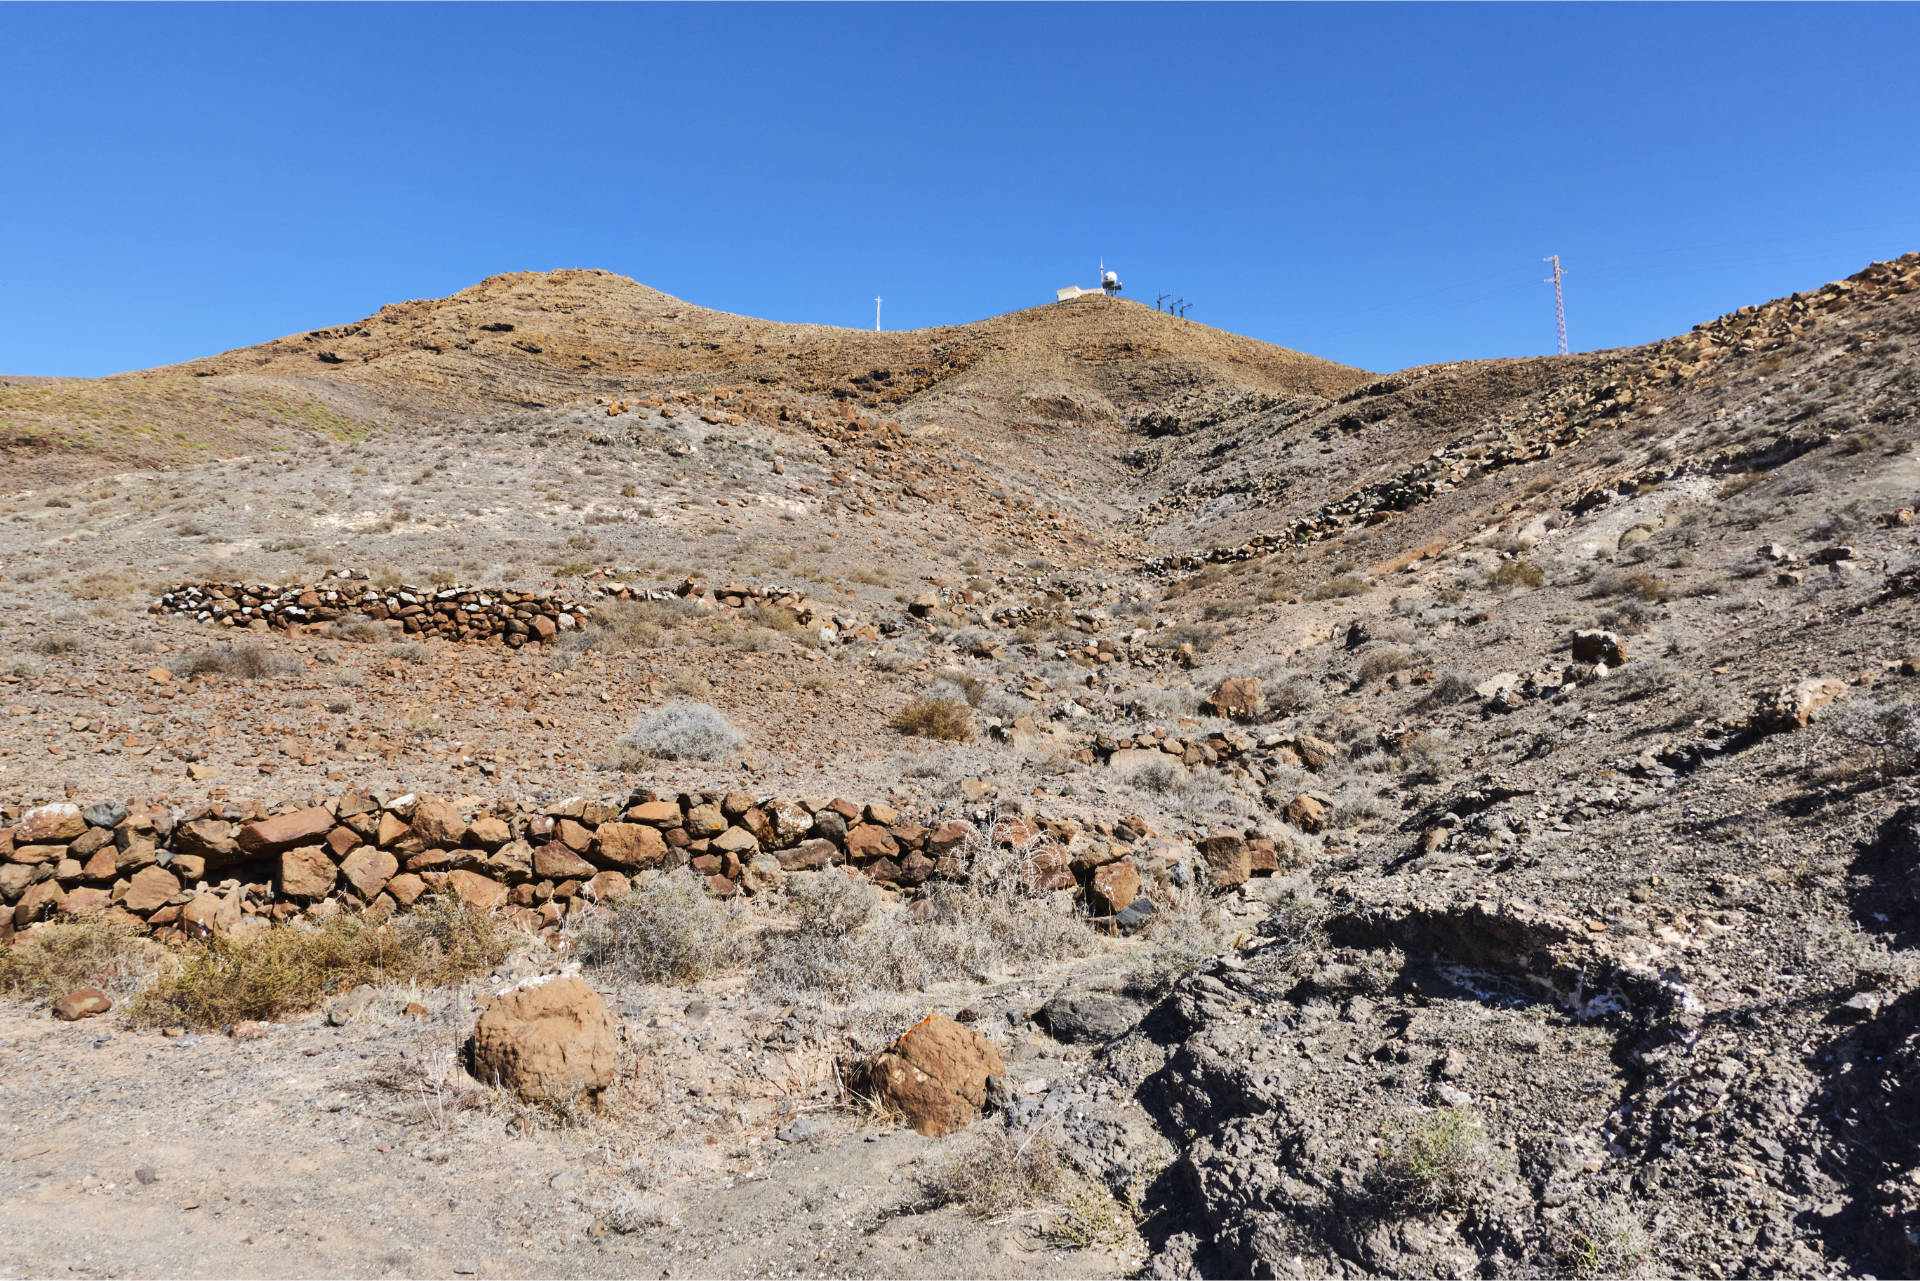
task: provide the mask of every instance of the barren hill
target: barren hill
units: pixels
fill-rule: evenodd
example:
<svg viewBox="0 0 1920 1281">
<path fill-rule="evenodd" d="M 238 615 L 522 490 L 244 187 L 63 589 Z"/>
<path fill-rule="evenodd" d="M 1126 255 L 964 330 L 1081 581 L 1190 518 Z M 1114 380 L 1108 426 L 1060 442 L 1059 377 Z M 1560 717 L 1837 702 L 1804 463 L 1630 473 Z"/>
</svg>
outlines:
<svg viewBox="0 0 1920 1281">
<path fill-rule="evenodd" d="M 879 332 L 766 321 L 703 309 L 612 273 L 586 270 L 498 275 L 447 298 L 395 304 L 360 322 L 284 338 L 183 366 L 188 373 L 302 377 L 326 373 L 402 395 L 418 394 L 466 408 L 488 402 L 542 406 L 610 390 L 652 390 L 661 385 L 697 388 L 740 383 L 897 412 L 935 388 L 964 387 L 971 395 L 1032 403 L 1035 384 L 1055 385 L 1062 416 L 1115 421 L 1191 387 L 1227 386 L 1256 391 L 1337 395 L 1367 380 L 1365 373 L 1158 313 L 1136 303 L 1098 297 L 1037 307 L 970 324 L 909 331 Z"/>
</svg>

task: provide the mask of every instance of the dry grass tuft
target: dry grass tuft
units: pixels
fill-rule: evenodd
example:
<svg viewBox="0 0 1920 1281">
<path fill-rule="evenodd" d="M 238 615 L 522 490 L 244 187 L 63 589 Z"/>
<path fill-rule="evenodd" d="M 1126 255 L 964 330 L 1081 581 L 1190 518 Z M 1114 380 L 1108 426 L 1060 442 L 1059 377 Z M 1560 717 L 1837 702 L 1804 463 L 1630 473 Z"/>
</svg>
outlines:
<svg viewBox="0 0 1920 1281">
<path fill-rule="evenodd" d="M 159 971 L 166 955 L 164 949 L 136 929 L 120 926 L 96 917 L 70 922 L 45 923 L 28 930 L 0 950 L 0 994 L 19 999 L 55 1000 L 80 987 L 95 986 L 105 990 L 130 988 Z"/>
<path fill-rule="evenodd" d="M 965 703 L 955 699 L 918 697 L 909 701 L 893 719 L 893 727 L 902 733 L 941 741 L 958 742 L 972 742 L 973 732 L 970 710 Z"/>
<path fill-rule="evenodd" d="M 956 1207 L 985 1222 L 1042 1205 L 1065 1190 L 1070 1177 L 1049 1136 L 1035 1133 L 1022 1142 L 1003 1128 L 983 1127 L 949 1160 L 930 1176 L 926 1189 L 935 1204 Z"/>
<path fill-rule="evenodd" d="M 315 1007 L 330 996 L 364 984 L 446 985 L 492 970 L 510 953 L 511 937 L 493 920 L 447 900 L 434 900 L 415 912 L 385 921 L 363 915 L 339 915 L 314 928 L 253 929 L 236 936 L 216 936 L 188 950 L 177 972 L 161 977 L 132 1007 L 136 1022 L 147 1025 L 179 1024 L 198 1029 L 217 1029 L 242 1020 L 267 1021 Z"/>
</svg>

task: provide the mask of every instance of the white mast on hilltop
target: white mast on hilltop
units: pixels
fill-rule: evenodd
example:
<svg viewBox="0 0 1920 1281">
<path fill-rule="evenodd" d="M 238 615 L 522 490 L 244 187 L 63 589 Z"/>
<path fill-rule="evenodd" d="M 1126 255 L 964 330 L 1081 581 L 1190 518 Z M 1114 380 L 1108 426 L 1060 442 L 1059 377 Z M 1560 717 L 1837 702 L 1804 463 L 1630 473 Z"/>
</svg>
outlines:
<svg viewBox="0 0 1920 1281">
<path fill-rule="evenodd" d="M 881 331 L 881 306 L 883 299 L 877 295 L 875 300 L 876 306 L 875 332 Z"/>
</svg>

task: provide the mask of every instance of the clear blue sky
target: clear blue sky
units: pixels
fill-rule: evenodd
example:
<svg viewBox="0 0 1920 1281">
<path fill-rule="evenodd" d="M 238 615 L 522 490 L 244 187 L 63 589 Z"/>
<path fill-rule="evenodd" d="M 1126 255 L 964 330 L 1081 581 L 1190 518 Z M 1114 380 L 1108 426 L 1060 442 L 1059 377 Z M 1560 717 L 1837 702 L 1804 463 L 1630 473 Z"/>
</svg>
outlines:
<svg viewBox="0 0 1920 1281">
<path fill-rule="evenodd" d="M 1554 333 L 1543 255 L 1562 254 L 1575 349 L 1639 343 L 1919 246 L 1920 5 L 798 7 L 73 5 L 0 4 L 0 374 L 96 374 L 180 360 L 369 314 L 387 301 L 447 294 L 501 270 L 604 266 L 705 306 L 778 319 L 868 326 L 879 294 L 889 329 L 967 321 L 1047 300 L 1059 285 L 1092 283 L 1098 258 L 1119 269 L 1131 298 L 1183 293 L 1194 319 L 1378 370 L 1447 359 L 1550 352 Z"/>
</svg>

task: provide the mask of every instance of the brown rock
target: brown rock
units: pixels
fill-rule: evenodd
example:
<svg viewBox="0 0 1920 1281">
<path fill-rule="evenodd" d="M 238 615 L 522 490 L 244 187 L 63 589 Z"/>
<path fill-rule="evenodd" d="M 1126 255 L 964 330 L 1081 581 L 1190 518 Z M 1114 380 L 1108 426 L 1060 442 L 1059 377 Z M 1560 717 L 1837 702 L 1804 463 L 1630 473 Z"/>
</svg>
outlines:
<svg viewBox="0 0 1920 1281">
<path fill-rule="evenodd" d="M 1749 721 L 1752 728 L 1761 733 L 1780 733 L 1806 727 L 1817 711 L 1841 697 L 1846 691 L 1846 685 L 1839 680 L 1810 678 L 1766 692 L 1758 700 Z"/>
<path fill-rule="evenodd" d="M 816 870 L 828 867 L 840 859 L 838 847 L 831 841 L 821 838 L 804 841 L 792 847 L 776 850 L 775 855 L 783 871 Z"/>
<path fill-rule="evenodd" d="M 96 887 L 79 887 L 67 892 L 61 906 L 61 912 L 71 916 L 83 916 L 108 910 L 112 905 L 111 891 L 107 889 Z"/>
<path fill-rule="evenodd" d="M 319 845 L 308 845 L 285 851 L 280 858 L 278 879 L 281 894 L 287 897 L 318 899 L 330 894 L 334 887 L 338 870 L 325 848 Z"/>
<path fill-rule="evenodd" d="M 411 907 L 422 895 L 426 888 L 424 880 L 416 874 L 403 872 L 391 878 L 384 887 L 384 894 L 391 897 L 397 905 L 403 908 Z"/>
<path fill-rule="evenodd" d="M 1295 738 L 1293 746 L 1300 759 L 1309 770 L 1318 771 L 1326 767 L 1337 759 L 1338 749 L 1334 744 L 1310 735 L 1302 734 Z"/>
<path fill-rule="evenodd" d="M 712 845 L 713 849 L 724 854 L 731 854 L 743 862 L 747 861 L 760 850 L 760 844 L 753 834 L 738 826 L 729 828 L 713 840 Z"/>
<path fill-rule="evenodd" d="M 1207 699 L 1202 708 L 1215 715 L 1244 720 L 1255 718 L 1266 706 L 1259 679 L 1251 677 L 1232 677 L 1223 681 Z"/>
<path fill-rule="evenodd" d="M 240 860 L 241 854 L 232 834 L 232 825 L 217 819 L 203 818 L 182 824 L 176 831 L 173 842 L 177 851 L 200 855 L 206 859 L 209 866 L 220 867 Z"/>
<path fill-rule="evenodd" d="M 1129 859 L 1103 865 L 1095 870 L 1090 882 L 1090 897 L 1096 911 L 1102 914 L 1113 914 L 1122 910 L 1138 896 L 1141 883 L 1137 868 Z"/>
<path fill-rule="evenodd" d="M 466 822 L 452 805 L 443 800 L 422 800 L 416 805 L 411 822 L 412 832 L 429 846 L 448 848 L 458 847 L 464 840 L 468 829 Z"/>
<path fill-rule="evenodd" d="M 554 977 L 515 987 L 491 1002 L 480 1017 L 473 1035 L 473 1061 L 478 1078 L 513 1090 L 525 1101 L 554 1104 L 593 1102 L 614 1079 L 617 1062 L 615 1027 L 600 996 L 577 977 Z"/>
<path fill-rule="evenodd" d="M 729 824 L 718 806 L 707 804 L 692 808 L 685 816 L 685 828 L 694 839 L 709 838 L 715 836 L 726 830 Z"/>
<path fill-rule="evenodd" d="M 475 843 L 488 850 L 496 850 L 507 843 L 512 839 L 511 830 L 507 823 L 500 819 L 489 815 L 478 816 L 468 827 L 467 835 Z"/>
<path fill-rule="evenodd" d="M 65 1021 L 76 1021 L 108 1012 L 112 1007 L 112 1002 L 96 987 L 82 987 L 69 993 L 54 1003 L 53 1012 L 56 1018 Z"/>
<path fill-rule="evenodd" d="M 56 863 L 65 856 L 67 846 L 55 844 L 34 844 L 32 845 L 15 845 L 8 855 L 9 861 L 19 864 L 34 866 L 44 863 Z"/>
<path fill-rule="evenodd" d="M 567 847 L 563 842 L 556 840 L 536 847 L 533 852 L 533 872 L 538 877 L 557 881 L 566 879 L 591 877 L 598 869 Z"/>
<path fill-rule="evenodd" d="M 64 844 L 77 838 L 86 832 L 88 826 L 78 806 L 68 802 L 56 802 L 27 810 L 13 826 L 14 838 L 17 845 Z"/>
<path fill-rule="evenodd" d="M 667 844 L 655 827 L 636 822 L 613 822 L 601 826 L 596 832 L 601 860 L 617 867 L 633 869 L 657 866 L 666 858 Z"/>
<path fill-rule="evenodd" d="M 1033 852 L 1023 861 L 1022 874 L 1027 890 L 1038 892 L 1073 888 L 1076 884 L 1067 852 L 1056 847 L 1044 847 Z"/>
<path fill-rule="evenodd" d="M 375 833 L 375 842 L 382 847 L 390 847 L 411 833 L 411 829 L 405 821 L 395 814 L 388 812 L 381 815 Z"/>
<path fill-rule="evenodd" d="M 458 868 L 447 875 L 449 888 L 462 904 L 471 910 L 485 912 L 504 906 L 507 902 L 508 888 L 496 880 L 478 873 Z"/>
<path fill-rule="evenodd" d="M 863 862 L 882 857 L 891 857 L 899 853 L 899 847 L 885 827 L 870 823 L 864 823 L 849 829 L 845 843 L 849 861 Z"/>
<path fill-rule="evenodd" d="M 165 868 L 150 865 L 133 876 L 122 904 L 128 911 L 145 914 L 161 907 L 181 889 L 180 881 Z"/>
<path fill-rule="evenodd" d="M 678 805 L 671 801 L 653 801 L 634 806 L 627 811 L 626 816 L 630 821 L 648 824 L 658 827 L 677 827 L 682 825 L 682 814 Z"/>
<path fill-rule="evenodd" d="M 868 1065 L 864 1074 L 869 1088 L 901 1111 L 916 1131 L 932 1138 L 954 1133 L 969 1124 L 985 1105 L 987 1079 L 1006 1074 L 998 1048 L 977 1031 L 937 1013 L 917 1024 Z"/>
<path fill-rule="evenodd" d="M 59 911 L 64 903 L 65 893 L 57 881 L 49 879 L 29 886 L 23 891 L 13 910 L 11 923 L 18 928 Z"/>
<path fill-rule="evenodd" d="M 584 854 L 592 845 L 593 831 L 572 818 L 561 818 L 556 823 L 555 834 L 559 842 L 576 854 Z"/>
<path fill-rule="evenodd" d="M 628 877 L 619 872 L 610 870 L 598 873 L 587 882 L 586 893 L 595 900 L 604 902 L 617 900 L 624 897 L 630 892 L 631 884 Z"/>
<path fill-rule="evenodd" d="M 350 828 L 344 825 L 335 828 L 329 833 L 324 844 L 334 859 L 342 859 L 362 842 L 360 836 Z"/>
<path fill-rule="evenodd" d="M 237 847 L 248 856 L 257 857 L 280 853 L 302 846 L 316 846 L 334 827 L 333 815 L 324 807 L 318 806 L 244 824 L 236 837 Z"/>
<path fill-rule="evenodd" d="M 1231 888 L 1245 883 L 1252 875 L 1251 855 L 1242 837 L 1235 833 L 1225 832 L 1209 836 L 1198 843 L 1199 852 L 1211 870 L 1215 888 Z"/>
<path fill-rule="evenodd" d="M 1571 656 L 1575 662 L 1589 665 L 1603 663 L 1610 668 L 1617 667 L 1629 661 L 1621 638 L 1614 632 L 1595 629 L 1576 630 L 1571 643 Z"/>
<path fill-rule="evenodd" d="M 1286 807 L 1284 813 L 1287 821 L 1304 832 L 1314 833 L 1324 830 L 1331 820 L 1332 812 L 1331 803 L 1322 798 L 1306 793 L 1300 793 Z"/>
<path fill-rule="evenodd" d="M 965 844 L 974 833 L 972 825 L 960 820 L 948 820 L 930 831 L 926 838 L 927 852 L 935 857 L 951 854 Z"/>
<path fill-rule="evenodd" d="M 737 896 L 739 892 L 739 887 L 737 883 L 725 876 L 716 874 L 706 877 L 706 884 L 710 893 L 717 897 L 725 899 Z"/>
<path fill-rule="evenodd" d="M 348 854 L 340 863 L 340 872 L 364 900 L 371 902 L 385 887 L 399 869 L 399 862 L 392 853 L 372 846 L 360 846 Z"/>
</svg>

